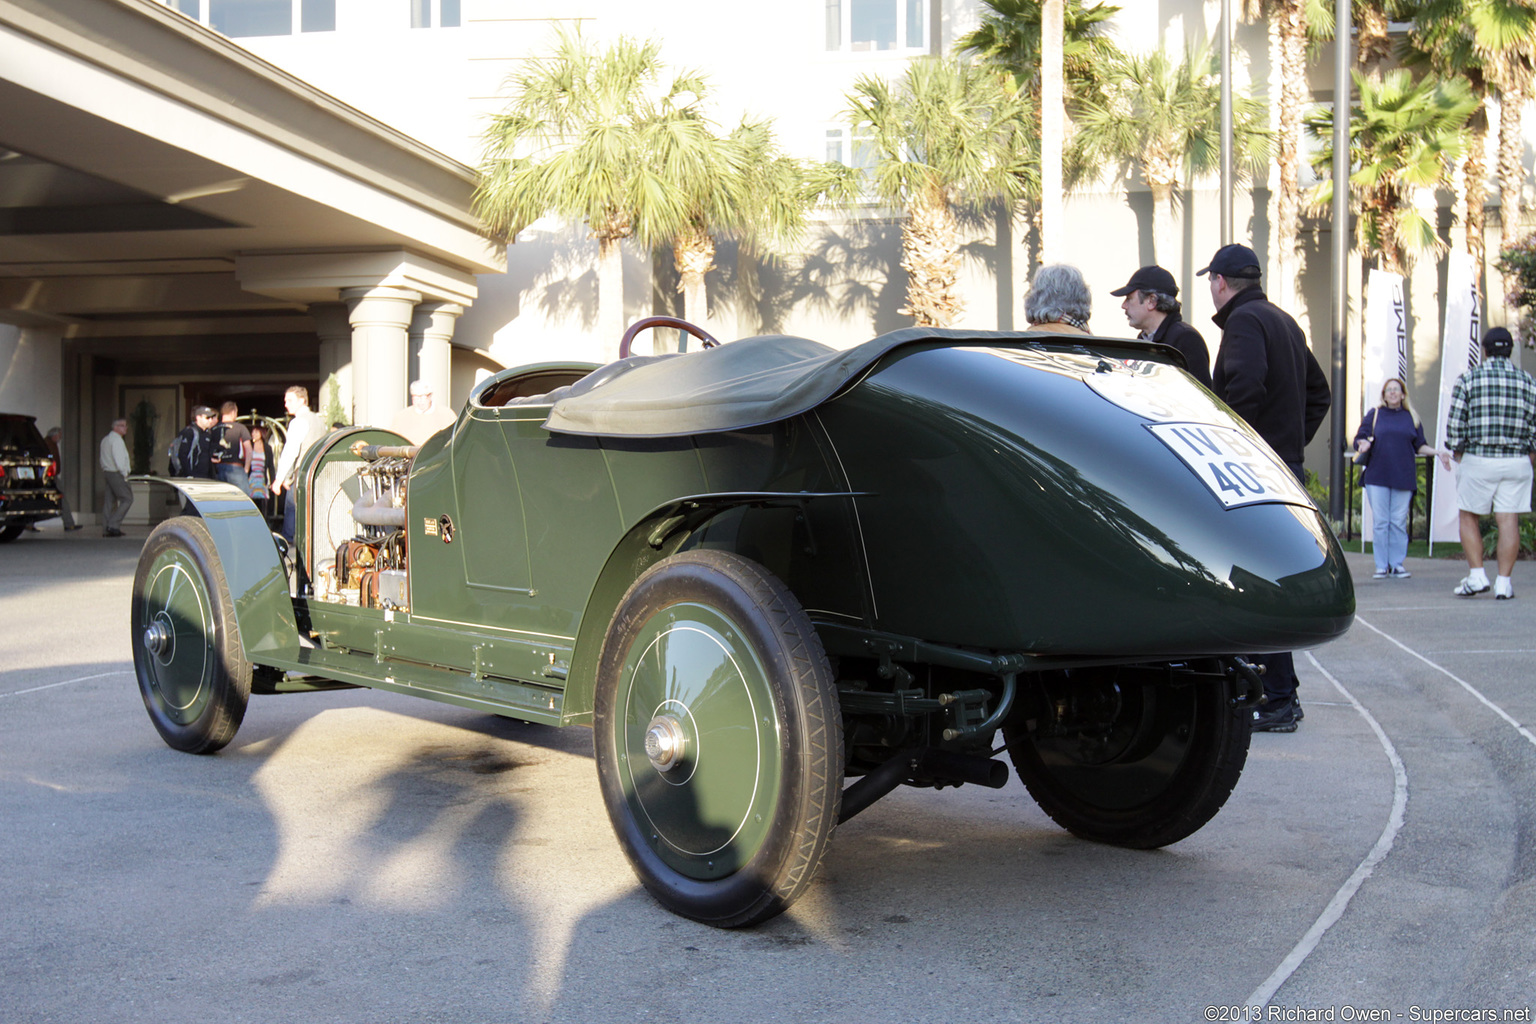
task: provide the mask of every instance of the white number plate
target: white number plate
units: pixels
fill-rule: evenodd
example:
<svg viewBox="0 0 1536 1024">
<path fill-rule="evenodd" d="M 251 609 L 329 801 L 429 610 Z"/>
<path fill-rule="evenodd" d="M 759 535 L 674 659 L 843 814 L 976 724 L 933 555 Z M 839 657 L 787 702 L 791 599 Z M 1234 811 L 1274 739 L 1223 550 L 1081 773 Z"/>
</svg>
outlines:
<svg viewBox="0 0 1536 1024">
<path fill-rule="evenodd" d="M 30 480 L 34 479 L 34 471 L 33 467 L 27 466 L 16 466 L 14 471 L 18 479 Z"/>
<path fill-rule="evenodd" d="M 1216 498 L 1227 508 L 1265 502 L 1281 502 L 1311 506 L 1311 500 L 1290 471 L 1268 446 L 1236 428 L 1202 423 L 1147 423 L 1148 428 L 1198 476 Z"/>
</svg>

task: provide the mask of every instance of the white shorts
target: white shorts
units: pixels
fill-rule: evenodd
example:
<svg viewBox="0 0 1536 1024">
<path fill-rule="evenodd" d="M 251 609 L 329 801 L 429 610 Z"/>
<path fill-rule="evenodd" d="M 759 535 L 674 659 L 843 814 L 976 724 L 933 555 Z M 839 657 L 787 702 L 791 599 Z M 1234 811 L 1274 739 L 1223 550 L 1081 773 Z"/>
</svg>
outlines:
<svg viewBox="0 0 1536 1024">
<path fill-rule="evenodd" d="M 1530 512 L 1533 468 L 1530 458 L 1525 456 L 1491 457 L 1465 454 L 1457 467 L 1456 484 L 1459 509 L 1478 514 Z"/>
</svg>

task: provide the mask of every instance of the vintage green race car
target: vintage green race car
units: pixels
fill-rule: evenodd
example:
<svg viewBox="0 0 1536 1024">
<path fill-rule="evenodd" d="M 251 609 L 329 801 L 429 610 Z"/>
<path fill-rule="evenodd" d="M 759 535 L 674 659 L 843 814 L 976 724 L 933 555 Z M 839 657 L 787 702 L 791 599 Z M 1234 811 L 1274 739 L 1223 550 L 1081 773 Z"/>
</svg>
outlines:
<svg viewBox="0 0 1536 1024">
<path fill-rule="evenodd" d="M 218 482 L 173 480 L 197 512 L 162 523 L 148 538 L 135 579 L 131 615 L 137 676 L 151 720 L 171 747 L 206 754 L 232 741 L 251 695 L 355 685 L 393 690 L 529 721 L 593 727 L 601 790 L 618 837 L 644 885 L 673 911 L 719 926 L 749 925 L 781 912 L 807 888 L 838 824 L 898 786 L 1004 785 L 1004 748 L 1031 794 L 1058 823 L 1084 838 L 1145 849 L 1175 842 L 1204 825 L 1226 800 L 1244 766 L 1260 681 L 1242 655 L 1319 645 L 1344 633 L 1354 616 L 1352 580 L 1329 526 L 1272 451 L 1159 346 L 1096 338 L 908 329 L 841 353 L 801 339 L 767 336 L 679 355 L 508 369 L 479 384 L 455 423 L 416 450 L 388 431 L 358 427 L 333 433 L 306 455 L 295 491 L 301 525 L 289 554 L 242 493 Z"/>
</svg>

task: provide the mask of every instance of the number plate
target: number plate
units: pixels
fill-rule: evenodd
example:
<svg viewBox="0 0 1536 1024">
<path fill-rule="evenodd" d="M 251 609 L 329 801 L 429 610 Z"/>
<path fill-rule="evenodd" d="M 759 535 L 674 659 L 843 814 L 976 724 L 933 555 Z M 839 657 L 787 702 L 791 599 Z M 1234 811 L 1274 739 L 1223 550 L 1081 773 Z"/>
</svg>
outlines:
<svg viewBox="0 0 1536 1024">
<path fill-rule="evenodd" d="M 1311 506 L 1312 502 L 1290 471 L 1268 446 L 1237 428 L 1201 423 L 1185 422 L 1146 424 L 1149 429 L 1198 476 L 1216 498 L 1227 508 L 1265 502 L 1280 502 Z"/>
<path fill-rule="evenodd" d="M 33 467 L 27 466 L 18 466 L 13 468 L 17 479 L 31 480 L 35 478 Z"/>
</svg>

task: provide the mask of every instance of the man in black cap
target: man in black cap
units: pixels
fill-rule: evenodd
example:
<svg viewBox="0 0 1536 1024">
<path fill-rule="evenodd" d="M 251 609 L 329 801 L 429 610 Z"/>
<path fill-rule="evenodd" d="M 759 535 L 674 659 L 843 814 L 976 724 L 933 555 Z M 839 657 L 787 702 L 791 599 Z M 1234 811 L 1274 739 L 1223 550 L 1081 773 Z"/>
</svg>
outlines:
<svg viewBox="0 0 1536 1024">
<path fill-rule="evenodd" d="M 1470 572 L 1453 591 L 1457 596 L 1474 596 L 1490 589 L 1485 570 L 1479 517 L 1492 511 L 1498 527 L 1496 552 L 1498 575 L 1493 585 L 1495 599 L 1513 599 L 1512 572 L 1519 549 L 1519 514 L 1529 512 L 1536 444 L 1536 380 L 1510 362 L 1513 340 L 1508 329 L 1491 328 L 1482 339 L 1483 362 L 1461 375 L 1454 385 L 1446 423 L 1447 446 L 1455 452 L 1458 462 L 1456 477 L 1461 541 Z"/>
<path fill-rule="evenodd" d="M 1208 388 L 1212 386 L 1207 345 L 1198 331 L 1183 321 L 1180 314 L 1181 305 L 1177 297 L 1178 287 L 1171 273 L 1159 266 L 1152 265 L 1139 268 L 1124 287 L 1112 291 L 1111 295 L 1125 298 L 1121 306 L 1131 327 L 1137 330 L 1139 339 L 1168 345 L 1179 350 L 1184 356 L 1188 370 L 1200 383 Z"/>
<path fill-rule="evenodd" d="M 1213 371 L 1213 391 L 1261 435 L 1303 484 L 1304 450 L 1329 410 L 1330 388 L 1295 319 L 1268 301 L 1259 284 L 1260 270 L 1256 253 L 1246 246 L 1232 244 L 1221 247 L 1199 275 L 1209 274 L 1211 296 L 1218 310 L 1213 319 L 1223 332 Z M 1254 658 L 1264 666 L 1265 705 L 1255 714 L 1254 731 L 1293 732 L 1303 716 L 1296 694 L 1297 681 L 1291 652 L 1283 652 Z"/>
</svg>

